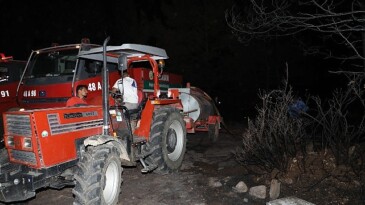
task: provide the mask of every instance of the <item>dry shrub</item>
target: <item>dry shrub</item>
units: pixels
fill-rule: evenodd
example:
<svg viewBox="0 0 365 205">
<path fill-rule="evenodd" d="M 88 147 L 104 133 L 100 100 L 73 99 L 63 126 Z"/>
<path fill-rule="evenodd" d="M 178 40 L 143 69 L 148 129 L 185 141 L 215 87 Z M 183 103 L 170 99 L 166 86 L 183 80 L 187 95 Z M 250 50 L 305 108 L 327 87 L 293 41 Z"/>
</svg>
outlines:
<svg viewBox="0 0 365 205">
<path fill-rule="evenodd" d="M 345 164 L 353 167 L 354 172 L 359 173 L 364 167 L 363 159 L 365 136 L 365 106 L 364 99 L 365 95 L 364 84 L 364 75 L 359 73 L 353 74 L 346 73 L 346 76 L 349 82 L 346 88 L 338 89 L 334 91 L 331 99 L 323 103 L 319 97 L 311 97 L 317 114 L 313 115 L 307 115 L 313 120 L 312 124 L 311 135 L 314 143 L 318 149 L 329 149 L 335 157 L 337 165 L 341 164 Z"/>
<path fill-rule="evenodd" d="M 288 114 L 289 106 L 295 101 L 295 97 L 291 88 L 278 89 L 270 92 L 260 91 L 259 94 L 262 104 L 256 108 L 258 113 L 254 120 L 249 119 L 247 128 L 243 135 L 242 145 L 236 152 L 238 161 L 249 168 L 254 167 L 256 172 L 261 171 L 270 172 L 275 168 L 283 172 L 287 171 L 289 162 L 295 157 L 305 160 L 307 145 L 314 145 L 314 151 L 331 151 L 335 158 L 337 165 L 341 164 L 345 164 L 351 167 L 353 172 L 359 177 L 363 175 L 364 165 L 365 120 L 364 85 L 363 79 L 365 75 L 356 73 L 358 74 L 346 74 L 349 82 L 346 88 L 335 90 L 331 98 L 323 101 L 318 97 L 307 97 L 307 103 L 310 108 L 310 112 L 301 112 L 299 117 L 293 117 Z M 306 169 L 304 160 L 301 163 L 301 170 L 305 171 Z"/>
<path fill-rule="evenodd" d="M 307 136 L 305 130 L 307 124 L 306 119 L 301 116 L 297 117 L 293 117 L 288 114 L 289 106 L 296 100 L 293 95 L 292 88 L 287 89 L 280 89 L 269 92 L 262 91 L 258 94 L 262 102 L 261 106 L 256 108 L 258 113 L 254 120 L 248 120 L 248 126 L 243 135 L 243 142 L 237 153 L 238 160 L 245 165 L 254 165 L 257 171 L 270 171 L 275 168 L 284 172 L 287 170 L 289 160 L 297 155 L 297 153 L 303 151 L 305 147 Z"/>
</svg>

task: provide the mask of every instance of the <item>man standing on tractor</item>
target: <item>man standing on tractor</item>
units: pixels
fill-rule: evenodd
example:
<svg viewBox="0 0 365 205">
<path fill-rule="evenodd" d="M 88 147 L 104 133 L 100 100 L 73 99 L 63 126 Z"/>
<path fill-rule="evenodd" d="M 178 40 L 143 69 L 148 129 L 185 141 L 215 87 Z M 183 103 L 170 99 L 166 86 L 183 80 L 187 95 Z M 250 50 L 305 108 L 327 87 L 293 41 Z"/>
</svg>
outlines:
<svg viewBox="0 0 365 205">
<path fill-rule="evenodd" d="M 82 106 L 87 105 L 86 98 L 88 93 L 87 86 L 85 85 L 78 85 L 76 90 L 77 94 L 77 96 L 72 97 L 69 99 L 68 100 L 66 104 L 67 107 L 74 106 Z"/>
<path fill-rule="evenodd" d="M 112 92 L 115 93 L 116 91 L 120 91 L 122 94 L 122 100 L 124 104 L 125 107 L 130 110 L 139 108 L 138 107 L 138 98 L 137 85 L 136 81 L 132 78 L 131 78 L 127 72 L 124 72 L 123 74 L 123 78 L 116 81 L 112 89 Z"/>
</svg>

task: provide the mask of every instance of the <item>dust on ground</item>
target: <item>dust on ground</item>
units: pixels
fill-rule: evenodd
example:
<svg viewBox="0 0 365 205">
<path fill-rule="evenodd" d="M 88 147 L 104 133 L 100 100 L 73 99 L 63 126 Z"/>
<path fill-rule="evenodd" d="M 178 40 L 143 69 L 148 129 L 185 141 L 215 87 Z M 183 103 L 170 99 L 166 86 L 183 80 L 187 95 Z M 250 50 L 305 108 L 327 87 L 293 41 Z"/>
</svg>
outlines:
<svg viewBox="0 0 365 205">
<path fill-rule="evenodd" d="M 247 193 L 238 193 L 234 189 L 238 182 L 243 181 L 247 184 L 248 188 L 259 185 L 265 185 L 269 188 L 271 178 L 277 177 L 281 183 L 281 192 L 279 198 L 284 197 L 295 196 L 315 204 L 357 204 L 361 203 L 361 197 L 358 196 L 358 192 L 361 181 L 358 182 L 350 180 L 351 186 L 340 181 L 332 175 L 329 177 L 325 168 L 335 170 L 332 163 L 328 163 L 328 166 L 323 167 L 323 162 L 330 162 L 331 158 L 327 154 L 318 161 L 318 156 L 312 154 L 313 160 L 307 161 L 312 163 L 311 170 L 305 174 L 301 174 L 302 170 L 297 169 L 294 162 L 291 172 L 284 175 L 278 172 L 276 177 L 272 173 L 257 175 L 250 172 L 244 167 L 236 162 L 234 154 L 236 149 L 241 143 L 241 136 L 242 130 L 231 130 L 236 135 L 232 135 L 221 129 L 219 141 L 213 144 L 209 142 L 207 133 L 188 134 L 187 150 L 180 173 L 161 175 L 151 173 L 143 175 L 140 171 L 142 167 L 138 166 L 134 168 L 124 168 L 123 177 L 123 182 L 119 199 L 119 204 L 149 205 L 191 204 L 196 205 L 217 205 L 224 204 L 241 205 L 254 204 L 262 205 L 269 201 L 268 197 L 265 199 L 259 199 L 252 197 Z M 72 188 L 67 188 L 60 190 L 45 189 L 39 192 L 34 199 L 28 200 L 25 204 L 33 205 L 44 204 L 72 204 L 73 200 L 72 192 Z"/>
</svg>

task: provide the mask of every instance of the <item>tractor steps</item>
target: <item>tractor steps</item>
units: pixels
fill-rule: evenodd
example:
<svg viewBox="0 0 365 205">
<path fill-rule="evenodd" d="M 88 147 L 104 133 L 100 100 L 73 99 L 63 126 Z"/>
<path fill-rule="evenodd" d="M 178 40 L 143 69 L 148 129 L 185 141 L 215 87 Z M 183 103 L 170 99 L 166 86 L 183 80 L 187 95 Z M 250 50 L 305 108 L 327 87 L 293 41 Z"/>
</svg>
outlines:
<svg viewBox="0 0 365 205">
<path fill-rule="evenodd" d="M 132 146 L 136 147 L 144 144 L 148 141 L 143 137 L 134 136 L 133 139 L 133 141 Z"/>
</svg>

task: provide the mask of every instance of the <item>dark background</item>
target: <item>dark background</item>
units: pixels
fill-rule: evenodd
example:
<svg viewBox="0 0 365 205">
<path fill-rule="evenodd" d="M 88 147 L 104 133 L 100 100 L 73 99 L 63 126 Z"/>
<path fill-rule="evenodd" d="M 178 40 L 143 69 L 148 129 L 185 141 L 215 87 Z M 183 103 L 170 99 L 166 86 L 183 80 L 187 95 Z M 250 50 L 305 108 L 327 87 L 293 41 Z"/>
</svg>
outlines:
<svg viewBox="0 0 365 205">
<path fill-rule="evenodd" d="M 183 75 L 185 82 L 191 82 L 192 86 L 200 87 L 212 97 L 219 97 L 221 102 L 219 106 L 222 114 L 225 119 L 242 121 L 246 116 L 251 116 L 257 101 L 257 93 L 259 89 L 274 89 L 280 87 L 285 76 L 286 64 L 288 65 L 289 81 L 298 96 L 308 93 L 323 95 L 329 94 L 331 89 L 339 84 L 337 77 L 329 74 L 327 71 L 331 65 L 328 61 L 315 56 L 306 56 L 298 45 L 290 38 L 275 39 L 271 41 L 255 42 L 249 45 L 240 44 L 230 30 L 225 21 L 225 11 L 235 3 L 231 0 L 222 1 L 218 0 L 170 0 L 120 1 L 121 0 L 103 1 L 7 1 L 0 0 L 0 29 L 0 51 L 12 56 L 19 60 L 25 60 L 32 50 L 51 46 L 52 43 L 66 44 L 79 43 L 83 37 L 89 38 L 92 43 L 101 44 L 107 36 L 111 37 L 110 45 L 120 45 L 124 43 L 137 43 L 165 48 L 170 58 L 166 63 L 166 70 Z"/>
</svg>

